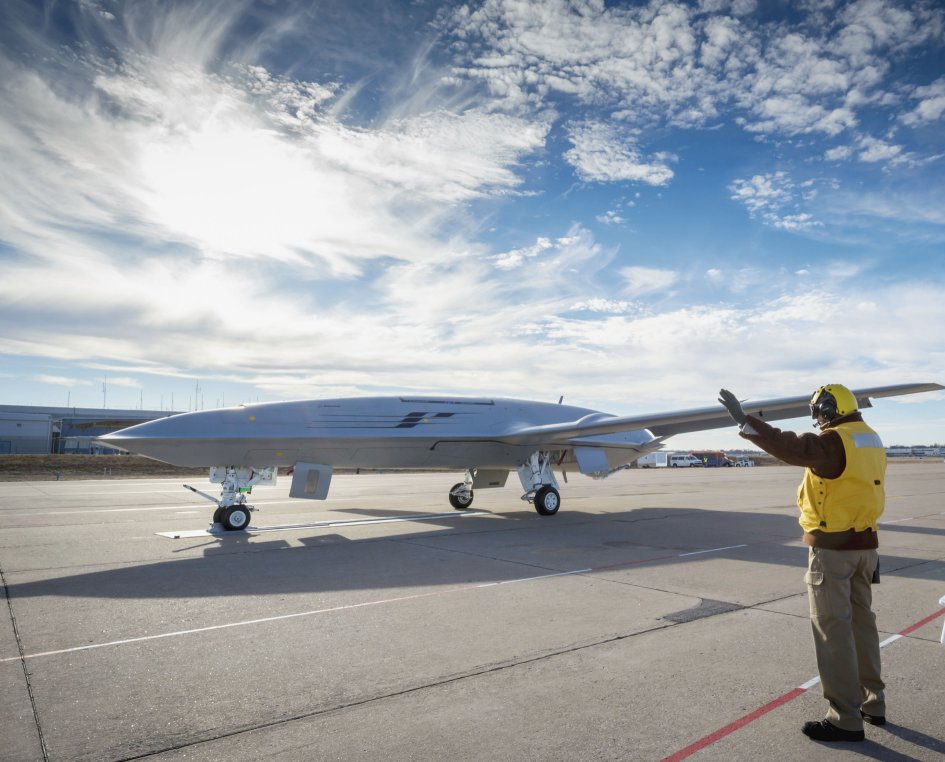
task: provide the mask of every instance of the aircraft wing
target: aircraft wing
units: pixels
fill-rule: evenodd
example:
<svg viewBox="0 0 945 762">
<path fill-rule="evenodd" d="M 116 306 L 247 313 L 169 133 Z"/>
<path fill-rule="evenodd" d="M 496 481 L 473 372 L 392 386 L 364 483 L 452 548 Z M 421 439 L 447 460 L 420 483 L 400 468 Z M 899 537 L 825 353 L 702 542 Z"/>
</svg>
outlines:
<svg viewBox="0 0 945 762">
<path fill-rule="evenodd" d="M 500 440 L 512 444 L 570 444 L 574 438 L 601 435 L 643 429 L 648 429 L 657 439 L 683 433 L 734 426 L 734 422 L 726 409 L 719 403 L 715 406 L 637 416 L 621 417 L 598 413 L 570 422 L 519 428 L 501 437 Z M 810 395 L 752 402 L 742 401 L 744 412 L 769 421 L 810 416 Z M 857 399 L 860 409 L 872 407 L 871 399 L 940 390 L 945 388 L 936 382 L 875 387 L 851 390 Z"/>
</svg>

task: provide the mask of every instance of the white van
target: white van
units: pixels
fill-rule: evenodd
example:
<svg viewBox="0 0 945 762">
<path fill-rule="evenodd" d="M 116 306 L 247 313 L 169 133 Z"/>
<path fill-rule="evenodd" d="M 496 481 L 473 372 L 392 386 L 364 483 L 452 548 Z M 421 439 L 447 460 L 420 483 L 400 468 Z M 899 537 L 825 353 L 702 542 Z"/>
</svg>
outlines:
<svg viewBox="0 0 945 762">
<path fill-rule="evenodd" d="M 703 465 L 702 461 L 690 454 L 674 454 L 670 456 L 669 463 L 670 467 L 698 467 Z"/>
</svg>

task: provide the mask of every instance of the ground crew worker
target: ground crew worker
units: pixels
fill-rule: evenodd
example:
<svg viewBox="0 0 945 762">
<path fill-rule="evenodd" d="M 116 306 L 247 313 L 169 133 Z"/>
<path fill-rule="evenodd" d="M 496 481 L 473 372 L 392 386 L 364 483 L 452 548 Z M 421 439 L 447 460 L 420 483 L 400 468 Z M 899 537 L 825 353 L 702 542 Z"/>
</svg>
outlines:
<svg viewBox="0 0 945 762">
<path fill-rule="evenodd" d="M 872 606 L 871 581 L 878 581 L 877 522 L 884 510 L 886 453 L 879 436 L 862 419 L 854 393 L 838 383 L 817 388 L 810 401 L 811 414 L 821 429 L 821 434 L 784 432 L 751 415 L 746 415 L 734 394 L 722 388 L 719 399 L 740 426 L 740 435 L 783 462 L 806 468 L 797 496 L 804 542 L 809 546 L 808 588 L 812 629 L 819 672 L 828 709 L 824 720 L 805 722 L 801 731 L 813 740 L 829 742 L 864 740 L 863 722 L 885 725 L 885 686 L 881 678 L 879 638 Z"/>
</svg>

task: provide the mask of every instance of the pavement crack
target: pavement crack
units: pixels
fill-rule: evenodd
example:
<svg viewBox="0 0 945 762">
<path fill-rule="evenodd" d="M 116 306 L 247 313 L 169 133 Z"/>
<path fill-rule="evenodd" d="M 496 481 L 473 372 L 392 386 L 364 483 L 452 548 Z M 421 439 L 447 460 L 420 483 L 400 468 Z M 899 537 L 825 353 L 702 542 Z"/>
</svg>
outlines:
<svg viewBox="0 0 945 762">
<path fill-rule="evenodd" d="M 0 583 L 3 587 L 9 615 L 16 643 L 32 713 L 39 743 L 42 753 L 44 762 L 48 762 L 49 757 L 41 722 L 39 716 L 30 678 L 30 674 L 26 664 L 25 652 L 13 605 L 2 564 L 0 564 Z"/>
<path fill-rule="evenodd" d="M 346 702 L 335 706 L 318 709 L 263 723 L 189 741 L 140 754 L 120 758 L 114 762 L 131 762 L 209 743 L 287 725 L 293 723 L 358 708 L 375 703 L 397 698 L 475 678 L 496 674 L 507 670 L 538 663 L 585 650 L 668 629 L 679 625 L 674 623 L 656 625 L 647 629 L 600 638 L 592 641 L 574 644 L 519 659 L 510 660 L 496 664 L 486 665 L 457 674 L 450 675 L 423 683 L 384 693 Z"/>
</svg>

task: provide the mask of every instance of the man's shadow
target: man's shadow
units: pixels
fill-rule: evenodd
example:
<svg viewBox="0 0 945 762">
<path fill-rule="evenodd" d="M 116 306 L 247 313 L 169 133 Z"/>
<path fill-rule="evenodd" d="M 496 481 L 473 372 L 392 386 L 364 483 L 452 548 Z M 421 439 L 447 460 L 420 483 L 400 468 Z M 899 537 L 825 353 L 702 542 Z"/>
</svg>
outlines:
<svg viewBox="0 0 945 762">
<path fill-rule="evenodd" d="M 874 733 L 885 731 L 896 737 L 914 745 L 939 754 L 945 757 L 945 741 L 906 727 L 893 724 L 887 721 L 885 725 L 875 729 Z M 855 751 L 861 756 L 886 762 L 915 762 L 917 758 L 894 750 L 884 746 L 881 738 L 868 738 L 864 744 L 844 744 Z"/>
</svg>

